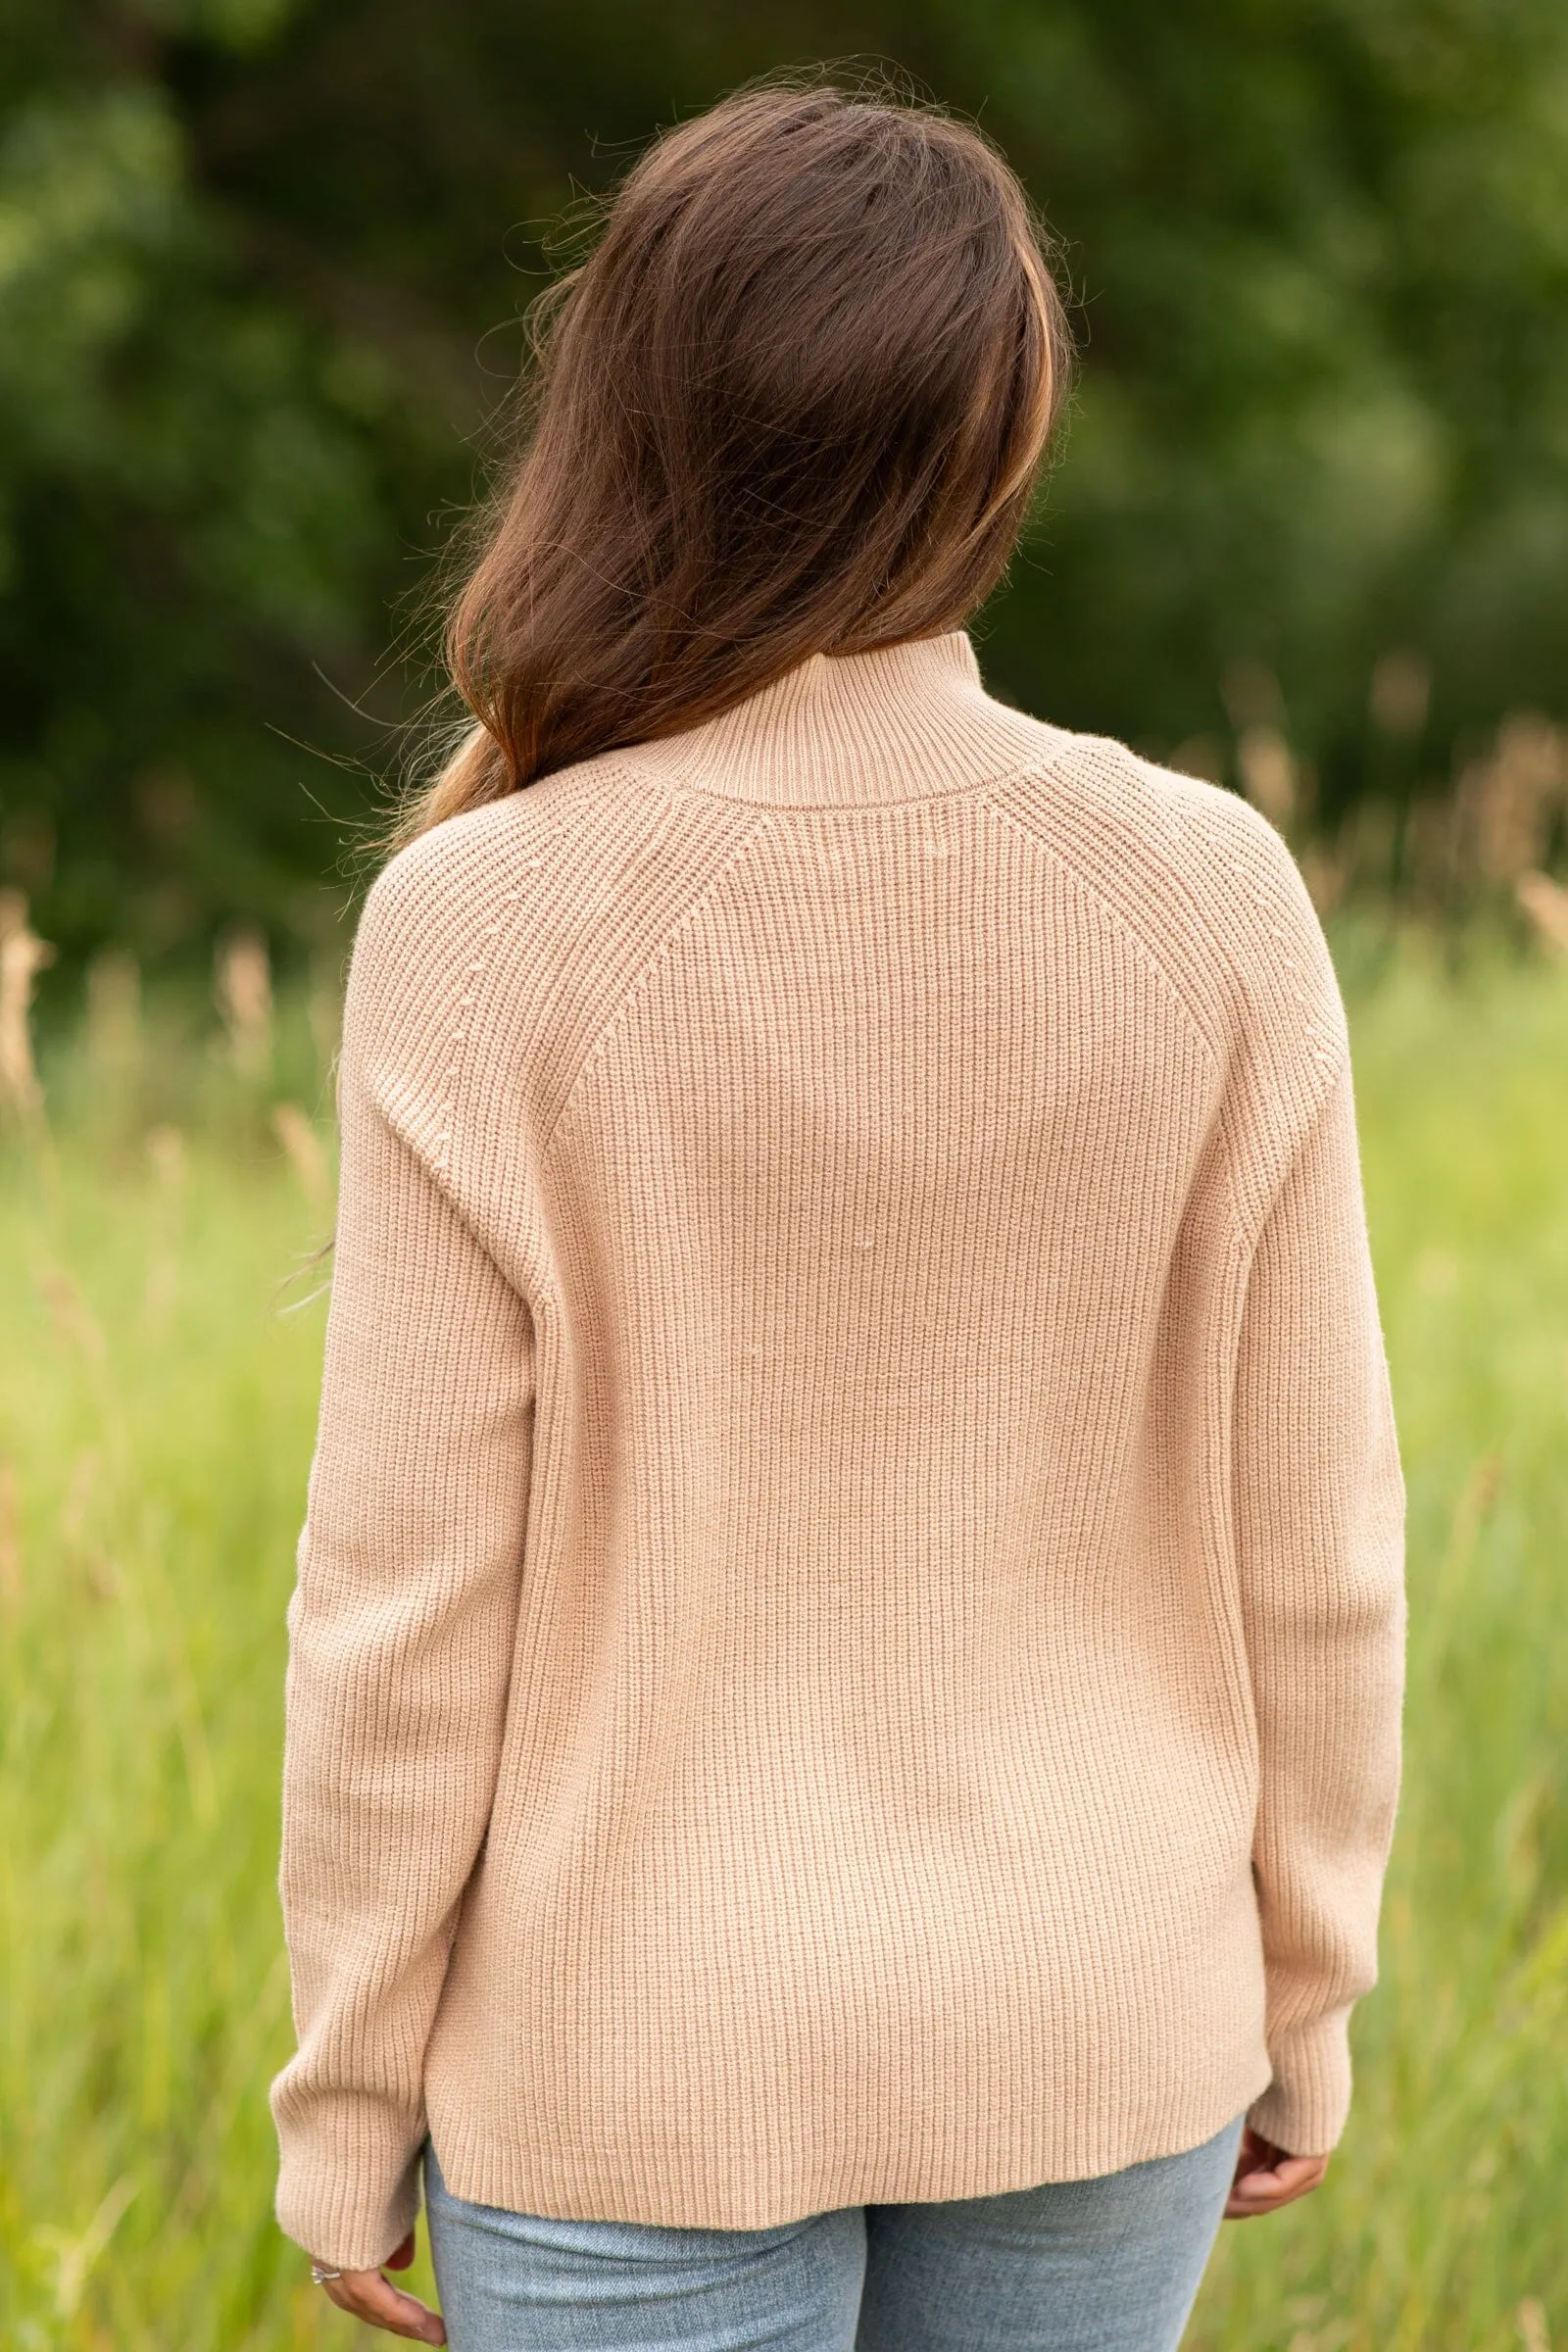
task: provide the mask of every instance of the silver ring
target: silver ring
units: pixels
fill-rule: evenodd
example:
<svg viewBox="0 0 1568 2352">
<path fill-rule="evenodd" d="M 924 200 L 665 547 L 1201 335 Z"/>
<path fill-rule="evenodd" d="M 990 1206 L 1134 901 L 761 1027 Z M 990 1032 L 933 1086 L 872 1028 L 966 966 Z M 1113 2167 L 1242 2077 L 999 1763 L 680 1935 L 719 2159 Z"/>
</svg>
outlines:
<svg viewBox="0 0 1568 2352">
<path fill-rule="evenodd" d="M 342 2270 L 326 2269 L 314 2262 L 311 2265 L 311 2277 L 313 2283 L 319 2285 L 328 2281 L 340 2279 L 344 2275 Z"/>
</svg>

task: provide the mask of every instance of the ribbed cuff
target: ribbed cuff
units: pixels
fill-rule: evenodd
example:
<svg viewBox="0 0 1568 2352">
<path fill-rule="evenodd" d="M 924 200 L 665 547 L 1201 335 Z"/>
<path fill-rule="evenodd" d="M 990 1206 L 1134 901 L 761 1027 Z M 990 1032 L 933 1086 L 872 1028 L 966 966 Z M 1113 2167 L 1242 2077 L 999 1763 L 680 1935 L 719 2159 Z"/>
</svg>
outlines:
<svg viewBox="0 0 1568 2352">
<path fill-rule="evenodd" d="M 425 2135 L 422 2118 L 416 2124 L 372 2097 L 303 2095 L 296 2102 L 285 2095 L 272 2100 L 281 2147 L 275 2209 L 280 2228 L 319 2263 L 346 2270 L 378 2268 L 413 2228 L 419 2208 L 418 2155 Z"/>
<path fill-rule="evenodd" d="M 1327 2155 L 1343 2133 L 1349 2106 L 1351 2082 L 1348 2035 L 1348 2005 L 1270 2039 L 1273 2082 L 1249 2112 L 1247 2121 L 1262 2137 L 1293 2155 Z"/>
</svg>

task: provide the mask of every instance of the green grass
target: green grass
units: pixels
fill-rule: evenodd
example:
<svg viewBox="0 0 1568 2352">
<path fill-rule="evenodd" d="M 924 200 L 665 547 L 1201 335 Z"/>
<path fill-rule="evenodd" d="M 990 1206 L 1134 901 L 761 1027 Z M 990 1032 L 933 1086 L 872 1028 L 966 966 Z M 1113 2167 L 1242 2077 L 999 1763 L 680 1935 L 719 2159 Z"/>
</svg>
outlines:
<svg viewBox="0 0 1568 2352">
<path fill-rule="evenodd" d="M 290 2039 L 273 1882 L 283 1620 L 312 1433 L 322 1313 L 306 1257 L 323 1214 L 254 1101 L 191 1042 L 160 1048 L 136 1086 L 64 1056 L 51 1080 L 59 1151 L 51 1163 L 14 1138 L 0 1153 L 0 1597 L 4 1719 L 0 1768 L 0 2342 L 8 2352 L 260 2352 L 355 2341 L 270 2223 L 272 2141 L 264 2089 Z M 1383 1983 L 1358 2013 L 1356 2113 L 1325 2191 L 1278 2219 L 1226 2228 L 1188 2342 L 1208 2352 L 1377 2352 L 1568 2347 L 1568 973 L 1481 956 L 1459 979 L 1408 942 L 1385 970 L 1352 983 L 1366 1175 L 1410 1490 L 1412 1626 L 1406 1789 L 1385 1924 Z M 321 1092 L 300 1025 L 282 1090 L 311 1104 Z"/>
</svg>

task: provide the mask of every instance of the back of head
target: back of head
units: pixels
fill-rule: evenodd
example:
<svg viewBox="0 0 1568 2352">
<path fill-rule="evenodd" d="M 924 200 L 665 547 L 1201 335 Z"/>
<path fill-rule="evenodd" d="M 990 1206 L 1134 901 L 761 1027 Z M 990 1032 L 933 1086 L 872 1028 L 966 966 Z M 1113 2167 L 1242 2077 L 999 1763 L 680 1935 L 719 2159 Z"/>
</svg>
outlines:
<svg viewBox="0 0 1568 2352">
<path fill-rule="evenodd" d="M 747 90 L 662 137 L 624 180 L 590 258 L 547 298 L 527 436 L 448 628 L 451 670 L 480 725 L 413 813 L 413 831 L 594 753 L 670 733 L 716 714 L 812 654 L 858 652 L 953 629 L 976 608 L 1005 567 L 1061 398 L 1068 349 L 1062 310 L 1025 196 L 1004 163 L 977 132 L 935 112 L 825 86 Z"/>
</svg>

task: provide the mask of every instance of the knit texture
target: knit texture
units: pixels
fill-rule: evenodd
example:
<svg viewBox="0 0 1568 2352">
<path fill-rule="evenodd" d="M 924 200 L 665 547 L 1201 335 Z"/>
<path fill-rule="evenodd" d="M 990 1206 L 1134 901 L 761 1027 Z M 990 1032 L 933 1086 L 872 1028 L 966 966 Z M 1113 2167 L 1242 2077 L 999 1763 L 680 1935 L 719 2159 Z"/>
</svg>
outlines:
<svg viewBox="0 0 1568 2352">
<path fill-rule="evenodd" d="M 720 718 L 652 746 L 598 758 L 436 828 L 391 860 L 367 903 L 352 960 L 340 1076 L 342 1190 L 318 1443 L 291 1610 L 282 1883 L 300 2049 L 274 2084 L 283 2228 L 334 2266 L 377 2263 L 412 2224 L 424 2132 L 457 2195 L 543 2215 L 751 2229 L 852 2203 L 964 2197 L 1104 2172 L 1200 2144 L 1241 2110 L 1291 2151 L 1326 2152 L 1346 2121 L 1349 2005 L 1374 1982 L 1377 1904 L 1396 1797 L 1402 1649 L 1402 1490 L 1364 1223 L 1344 1012 L 1319 924 L 1282 840 L 1239 799 L 991 700 L 962 632 L 863 656 L 813 659 Z"/>
</svg>

